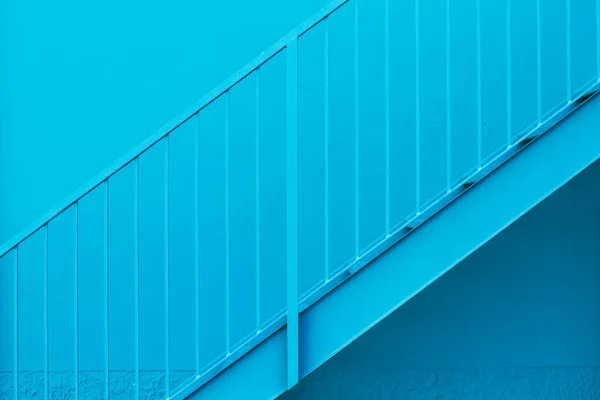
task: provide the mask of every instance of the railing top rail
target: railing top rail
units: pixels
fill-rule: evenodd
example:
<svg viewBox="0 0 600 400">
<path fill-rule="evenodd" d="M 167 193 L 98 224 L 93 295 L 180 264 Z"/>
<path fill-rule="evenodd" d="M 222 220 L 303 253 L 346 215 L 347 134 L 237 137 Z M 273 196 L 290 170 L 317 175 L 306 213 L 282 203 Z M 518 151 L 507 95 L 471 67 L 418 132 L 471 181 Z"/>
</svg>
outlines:
<svg viewBox="0 0 600 400">
<path fill-rule="evenodd" d="M 334 0 L 263 52 L 261 54 L 189 107 L 165 124 L 153 134 L 88 182 L 33 223 L 15 235 L 0 247 L 0 257 L 5 255 L 53 219 L 138 157 L 155 144 L 187 121 L 220 96 L 229 90 L 246 77 L 259 68 L 270 59 L 288 46 L 290 42 L 296 39 L 326 18 L 337 9 L 350 0 Z"/>
</svg>

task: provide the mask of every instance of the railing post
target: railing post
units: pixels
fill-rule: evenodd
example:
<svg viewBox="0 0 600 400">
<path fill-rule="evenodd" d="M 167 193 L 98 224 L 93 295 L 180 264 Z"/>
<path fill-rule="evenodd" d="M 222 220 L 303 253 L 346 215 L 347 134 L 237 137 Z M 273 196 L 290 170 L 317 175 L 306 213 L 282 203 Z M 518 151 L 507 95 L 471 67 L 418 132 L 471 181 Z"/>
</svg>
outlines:
<svg viewBox="0 0 600 400">
<path fill-rule="evenodd" d="M 298 308 L 298 211 L 297 162 L 297 86 L 298 82 L 297 59 L 297 38 L 291 41 L 287 47 L 287 124 L 286 157 L 286 182 L 287 194 L 286 198 L 287 212 L 286 222 L 287 236 L 287 370 L 287 387 L 291 389 L 299 380 L 299 360 L 298 337 L 299 333 Z"/>
</svg>

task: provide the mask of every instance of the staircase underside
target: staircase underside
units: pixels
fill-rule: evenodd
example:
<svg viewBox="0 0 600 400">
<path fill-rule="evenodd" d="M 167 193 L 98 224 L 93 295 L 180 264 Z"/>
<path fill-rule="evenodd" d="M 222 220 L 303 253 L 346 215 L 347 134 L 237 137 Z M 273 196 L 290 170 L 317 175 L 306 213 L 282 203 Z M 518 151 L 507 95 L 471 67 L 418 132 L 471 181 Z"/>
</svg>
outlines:
<svg viewBox="0 0 600 400">
<path fill-rule="evenodd" d="M 299 317 L 299 373 L 304 377 L 491 239 L 594 162 L 600 158 L 600 98 L 593 98 L 577 111 L 454 201 L 450 207 L 445 207 L 422 225 L 331 292 L 303 311 Z M 263 399 L 276 397 L 286 389 L 287 347 L 285 326 L 194 393 L 189 398 L 250 398 Z"/>
</svg>

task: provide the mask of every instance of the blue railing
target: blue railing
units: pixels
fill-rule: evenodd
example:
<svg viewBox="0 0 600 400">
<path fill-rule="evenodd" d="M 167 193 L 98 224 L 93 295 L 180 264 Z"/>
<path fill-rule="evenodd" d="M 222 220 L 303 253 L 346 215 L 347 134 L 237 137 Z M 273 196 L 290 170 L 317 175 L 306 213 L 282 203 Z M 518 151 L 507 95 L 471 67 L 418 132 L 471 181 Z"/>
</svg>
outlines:
<svg viewBox="0 0 600 400">
<path fill-rule="evenodd" d="M 597 1 L 528 0 L 517 3 L 455 0 L 378 1 L 336 0 L 159 131 L 28 230 L 19 235 L 0 249 L 0 351 L 1 397 L 28 398 L 35 392 L 60 399 L 67 392 L 76 398 L 183 398 L 285 325 L 288 341 L 288 386 L 298 380 L 298 314 L 334 288 L 572 110 L 597 86 L 599 67 Z"/>
</svg>

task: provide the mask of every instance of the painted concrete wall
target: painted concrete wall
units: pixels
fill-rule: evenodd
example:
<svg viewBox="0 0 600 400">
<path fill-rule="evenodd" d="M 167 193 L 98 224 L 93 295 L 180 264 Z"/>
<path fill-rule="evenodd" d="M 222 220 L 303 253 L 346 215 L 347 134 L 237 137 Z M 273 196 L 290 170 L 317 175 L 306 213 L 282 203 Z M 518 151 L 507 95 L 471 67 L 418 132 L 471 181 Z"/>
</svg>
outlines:
<svg viewBox="0 0 600 400">
<path fill-rule="evenodd" d="M 326 4 L 328 0 L 281 1 L 277 0 L 242 1 L 236 0 L 202 1 L 181 0 L 163 1 L 120 0 L 94 1 L 62 0 L 57 2 L 8 0 L 0 2 L 0 201 L 0 244 L 41 216 L 152 133 Z"/>
<path fill-rule="evenodd" d="M 317 399 L 457 399 L 600 399 L 600 187 L 600 162 L 598 162 L 416 297 L 301 382 L 296 390 L 283 396 L 284 400 Z"/>
</svg>

